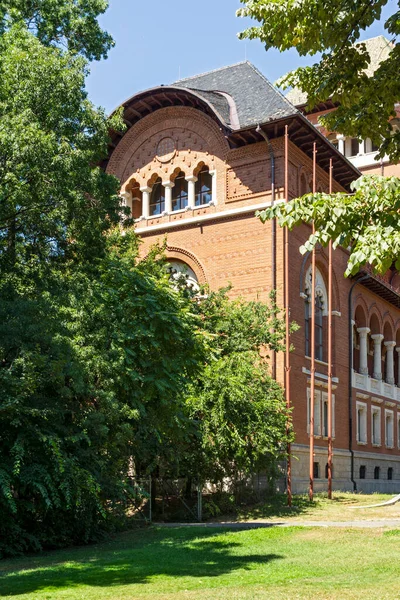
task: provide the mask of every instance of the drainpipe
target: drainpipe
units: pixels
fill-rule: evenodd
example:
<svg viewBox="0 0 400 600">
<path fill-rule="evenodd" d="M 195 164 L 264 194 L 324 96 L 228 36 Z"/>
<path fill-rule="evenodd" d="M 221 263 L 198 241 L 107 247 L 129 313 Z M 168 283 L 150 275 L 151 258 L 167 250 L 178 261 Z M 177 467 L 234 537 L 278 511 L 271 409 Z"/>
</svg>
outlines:
<svg viewBox="0 0 400 600">
<path fill-rule="evenodd" d="M 369 279 L 370 275 L 368 274 L 354 282 L 349 291 L 348 304 L 348 342 L 350 351 L 349 354 L 349 371 L 348 394 L 349 402 L 348 400 L 349 420 L 349 449 L 351 456 L 351 481 L 353 485 L 353 490 L 357 492 L 357 485 L 354 479 L 354 462 L 353 437 L 353 415 L 352 411 L 353 407 L 352 386 L 353 355 L 352 330 L 352 293 L 355 286 L 365 280 Z"/>
<path fill-rule="evenodd" d="M 275 157 L 271 142 L 258 123 L 256 130 L 264 139 L 267 144 L 269 152 L 271 164 L 271 205 L 273 206 L 275 202 Z M 271 269 L 272 271 L 272 289 L 276 291 L 276 221 L 275 217 L 272 221 L 272 231 L 271 235 L 272 249 Z M 274 351 L 273 355 L 272 376 L 276 380 L 276 354 Z"/>
</svg>

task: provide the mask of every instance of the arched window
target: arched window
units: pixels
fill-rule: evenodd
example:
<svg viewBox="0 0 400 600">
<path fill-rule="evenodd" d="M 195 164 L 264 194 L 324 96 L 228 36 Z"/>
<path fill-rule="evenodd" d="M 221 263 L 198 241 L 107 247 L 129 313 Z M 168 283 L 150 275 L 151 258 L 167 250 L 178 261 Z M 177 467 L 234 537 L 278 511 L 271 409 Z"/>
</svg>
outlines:
<svg viewBox="0 0 400 600">
<path fill-rule="evenodd" d="M 175 184 L 172 190 L 172 211 L 181 210 L 185 208 L 188 204 L 188 183 L 185 178 L 185 174 L 181 171 L 175 179 Z"/>
<path fill-rule="evenodd" d="M 366 467 L 365 465 L 361 465 L 359 471 L 359 478 L 361 479 L 365 479 L 366 477 Z"/>
<path fill-rule="evenodd" d="M 165 210 L 165 193 L 161 178 L 158 178 L 154 184 L 152 188 L 149 211 L 150 216 L 161 215 Z"/>
<path fill-rule="evenodd" d="M 391 467 L 389 467 L 387 471 L 387 479 L 389 480 L 393 480 L 393 468 Z"/>
<path fill-rule="evenodd" d="M 328 479 L 329 473 L 329 467 L 328 463 L 326 463 L 325 468 L 325 478 Z M 331 468 L 332 472 L 332 479 L 333 477 L 333 464 Z"/>
<path fill-rule="evenodd" d="M 199 206 L 210 203 L 212 199 L 212 177 L 209 171 L 209 167 L 203 167 L 201 171 L 197 175 L 198 179 L 195 185 L 195 206 Z"/>
<path fill-rule="evenodd" d="M 197 277 L 193 270 L 185 263 L 180 261 L 169 261 L 167 267 L 167 269 L 170 275 L 171 282 L 185 286 L 189 289 L 197 293 L 200 289 Z"/>
<path fill-rule="evenodd" d="M 327 308 L 327 296 L 326 287 L 320 271 L 316 268 L 315 297 L 315 335 L 314 339 L 315 345 L 315 358 L 321 361 L 325 360 L 324 353 L 327 323 L 326 324 Z M 311 292 L 312 288 L 311 273 L 311 266 L 307 272 L 305 282 L 305 352 L 306 356 L 311 356 Z"/>
<path fill-rule="evenodd" d="M 374 479 L 377 480 L 380 478 L 380 468 L 381 467 L 377 466 L 374 469 Z"/>
</svg>

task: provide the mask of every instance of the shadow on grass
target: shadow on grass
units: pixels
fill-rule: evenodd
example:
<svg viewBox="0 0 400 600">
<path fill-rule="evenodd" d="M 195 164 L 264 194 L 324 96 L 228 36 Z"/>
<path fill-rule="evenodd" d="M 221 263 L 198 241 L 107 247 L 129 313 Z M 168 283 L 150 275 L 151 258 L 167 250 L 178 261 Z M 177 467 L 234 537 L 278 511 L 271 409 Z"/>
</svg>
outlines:
<svg viewBox="0 0 400 600">
<path fill-rule="evenodd" d="M 273 496 L 264 502 L 250 506 L 243 506 L 238 508 L 236 516 L 240 519 L 282 518 L 305 515 L 315 511 L 316 503 L 309 500 L 308 496 L 304 495 L 295 495 L 292 499 L 292 505 L 290 508 L 287 503 L 287 496 L 283 494 L 278 494 Z"/>
<path fill-rule="evenodd" d="M 85 585 L 101 587 L 150 583 L 152 578 L 161 575 L 173 577 L 217 577 L 239 569 L 251 569 L 253 564 L 265 564 L 285 557 L 275 554 L 245 554 L 245 544 L 241 542 L 240 533 L 235 531 L 234 541 L 220 531 L 200 530 L 180 528 L 175 530 L 159 529 L 141 530 L 124 534 L 109 543 L 88 547 L 53 552 L 28 558 L 14 559 L 0 563 L 0 596 L 10 596 L 41 591 L 55 591 L 62 588 L 74 588 Z"/>
</svg>

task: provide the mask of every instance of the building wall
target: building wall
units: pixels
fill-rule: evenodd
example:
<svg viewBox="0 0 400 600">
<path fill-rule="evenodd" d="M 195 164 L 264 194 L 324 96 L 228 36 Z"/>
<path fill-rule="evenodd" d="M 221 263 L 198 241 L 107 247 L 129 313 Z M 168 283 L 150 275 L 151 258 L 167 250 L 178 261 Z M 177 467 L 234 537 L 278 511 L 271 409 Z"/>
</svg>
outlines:
<svg viewBox="0 0 400 600">
<path fill-rule="evenodd" d="M 150 188 L 158 176 L 165 182 L 172 182 L 181 169 L 188 176 L 196 175 L 202 164 L 214 172 L 215 182 L 213 201 L 210 205 L 139 220 L 135 227 L 142 238 L 141 253 L 145 257 L 153 244 L 166 242 L 166 255 L 171 260 L 180 260 L 189 265 L 201 283 L 206 283 L 215 290 L 230 283 L 232 297 L 241 296 L 246 299 L 266 301 L 273 286 L 271 223 L 263 224 L 254 216 L 255 208 L 266 206 L 271 200 L 271 164 L 267 144 L 262 142 L 231 150 L 222 132 L 211 118 L 194 109 L 185 107 L 162 108 L 141 120 L 129 130 L 112 154 L 107 170 L 121 179 L 121 190 L 133 195 L 133 210 L 139 217 L 142 211 L 139 189 Z M 385 322 L 390 321 L 395 340 L 400 322 L 400 311 L 360 285 L 355 288 L 351 315 L 348 309 L 349 291 L 354 282 L 343 277 L 347 259 L 347 251 L 338 248 L 334 253 L 333 290 L 333 368 L 335 404 L 334 483 L 338 489 L 353 489 L 350 474 L 351 456 L 349 450 L 349 378 L 353 377 L 349 359 L 352 341 L 349 337 L 349 319 L 354 319 L 355 307 L 362 303 L 366 321 L 376 312 L 383 333 Z M 295 348 L 291 356 L 291 393 L 296 441 L 292 451 L 299 460 L 293 460 L 293 491 L 304 491 L 308 487 L 309 465 L 309 435 L 307 429 L 307 391 L 310 386 L 310 358 L 305 356 L 304 317 L 305 313 L 304 282 L 311 258 L 300 255 L 299 247 L 309 235 L 311 229 L 304 224 L 289 234 L 290 317 L 302 327 L 291 336 Z M 352 390 L 353 445 L 355 474 L 359 476 L 359 467 L 365 463 L 367 467 L 367 479 L 356 482 L 360 489 L 384 489 L 395 485 L 382 479 L 378 482 L 368 477 L 379 462 L 383 477 L 389 463 L 394 470 L 393 481 L 400 481 L 399 441 L 396 429 L 393 449 L 373 446 L 369 438 L 366 444 L 357 443 L 356 420 L 356 405 L 361 393 L 370 419 L 372 404 L 391 408 L 396 424 L 400 414 L 400 401 L 375 390 L 373 394 L 361 386 Z M 300 149 L 289 143 L 289 197 L 295 197 L 311 188 L 312 162 Z M 276 238 L 276 283 L 278 304 L 283 306 L 284 259 L 283 232 L 278 226 Z M 284 198 L 284 176 L 283 139 L 272 140 L 276 163 L 276 201 Z M 324 478 L 327 453 L 327 441 L 322 432 L 315 439 L 315 460 L 320 466 L 320 476 L 315 488 L 326 486 Z M 328 377 L 325 351 L 324 361 L 317 361 L 316 390 L 322 400 L 326 391 Z M 323 278 L 327 283 L 328 258 L 326 250 L 318 249 L 315 262 Z M 328 191 L 328 174 L 317 167 L 317 189 Z M 284 362 L 281 354 L 276 357 L 276 377 L 283 384 L 284 379 Z M 341 191 L 340 186 L 334 181 L 334 191 Z M 173 141 L 173 145 L 164 144 L 165 139 Z"/>
</svg>

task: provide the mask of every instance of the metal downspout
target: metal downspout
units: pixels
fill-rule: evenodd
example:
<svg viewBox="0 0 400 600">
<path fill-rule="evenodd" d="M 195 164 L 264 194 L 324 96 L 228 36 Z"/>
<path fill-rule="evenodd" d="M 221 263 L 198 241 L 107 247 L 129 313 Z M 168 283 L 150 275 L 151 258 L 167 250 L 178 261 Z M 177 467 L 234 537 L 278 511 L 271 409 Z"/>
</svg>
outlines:
<svg viewBox="0 0 400 600">
<path fill-rule="evenodd" d="M 362 276 L 359 280 L 354 282 L 349 291 L 348 304 L 348 342 L 350 351 L 349 352 L 349 372 L 348 391 L 349 429 L 349 449 L 351 456 L 351 474 L 350 478 L 353 485 L 353 490 L 357 492 L 357 485 L 354 479 L 354 461 L 353 438 L 353 414 L 352 412 L 353 408 L 352 385 L 353 357 L 352 321 L 352 293 L 356 285 L 369 278 L 369 274 Z"/>
<path fill-rule="evenodd" d="M 264 139 L 267 143 L 271 162 L 271 205 L 273 206 L 275 202 L 275 157 L 271 142 L 265 132 L 261 128 L 258 123 L 256 130 Z M 272 252 L 271 262 L 272 280 L 272 289 L 276 291 L 276 221 L 275 217 L 272 221 L 272 230 L 271 234 Z M 273 355 L 272 376 L 276 380 L 276 354 L 274 351 Z"/>
</svg>

